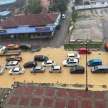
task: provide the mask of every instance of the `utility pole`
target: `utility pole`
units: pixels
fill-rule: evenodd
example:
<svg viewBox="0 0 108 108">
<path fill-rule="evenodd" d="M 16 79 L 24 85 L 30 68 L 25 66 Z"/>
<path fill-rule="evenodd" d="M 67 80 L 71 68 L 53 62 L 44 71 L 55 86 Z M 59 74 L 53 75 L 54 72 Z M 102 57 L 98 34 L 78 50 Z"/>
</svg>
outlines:
<svg viewBox="0 0 108 108">
<path fill-rule="evenodd" d="M 87 51 L 86 54 L 86 82 L 85 91 L 88 91 L 88 78 L 87 65 Z M 85 47 L 86 45 L 86 51 L 87 49 L 87 42 L 86 40 Z"/>
</svg>

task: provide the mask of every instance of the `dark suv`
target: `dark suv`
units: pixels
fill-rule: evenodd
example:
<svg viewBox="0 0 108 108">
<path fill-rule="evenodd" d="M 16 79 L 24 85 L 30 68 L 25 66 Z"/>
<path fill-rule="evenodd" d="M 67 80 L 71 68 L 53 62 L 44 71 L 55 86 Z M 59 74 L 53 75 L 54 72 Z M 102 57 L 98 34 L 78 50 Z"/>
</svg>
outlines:
<svg viewBox="0 0 108 108">
<path fill-rule="evenodd" d="M 82 73 L 82 75 L 85 71 L 85 68 L 82 66 L 76 65 L 70 68 L 70 73 L 79 74 L 77 73 Z"/>
<path fill-rule="evenodd" d="M 25 68 L 31 68 L 36 66 L 38 64 L 36 62 L 30 61 L 31 62 L 27 62 L 23 65 L 24 67 Z"/>
<path fill-rule="evenodd" d="M 34 57 L 34 61 L 40 61 L 41 62 L 49 60 L 48 59 L 48 57 L 43 55 L 37 55 L 35 56 Z"/>
</svg>

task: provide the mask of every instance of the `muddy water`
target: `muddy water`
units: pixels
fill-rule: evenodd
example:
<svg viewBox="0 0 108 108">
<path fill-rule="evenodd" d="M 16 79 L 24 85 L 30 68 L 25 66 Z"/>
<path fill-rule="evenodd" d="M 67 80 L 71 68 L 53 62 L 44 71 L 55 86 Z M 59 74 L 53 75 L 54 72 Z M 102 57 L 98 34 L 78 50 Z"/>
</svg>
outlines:
<svg viewBox="0 0 108 108">
<path fill-rule="evenodd" d="M 73 75 L 75 74 L 70 74 L 69 70 L 70 69 L 66 67 L 62 67 L 62 73 L 49 73 L 49 68 L 47 68 L 45 73 L 32 74 L 30 73 L 30 69 L 26 69 L 24 74 L 22 75 L 12 76 L 8 74 L 9 70 L 5 70 L 5 72 L 4 74 L 0 76 L 0 86 L 3 87 L 10 87 L 11 85 L 14 81 L 27 82 L 45 83 L 53 83 L 70 84 L 78 84 L 85 85 L 86 80 L 86 76 L 85 74 Z M 65 58 L 66 59 L 68 51 L 66 51 L 62 48 L 57 48 L 59 49 L 53 48 L 45 48 L 40 51 L 41 52 L 37 52 L 33 53 L 29 52 L 22 53 L 23 61 L 21 62 L 21 66 L 22 65 L 26 62 L 30 60 L 33 60 L 34 55 L 41 54 L 48 56 L 50 59 L 54 60 L 57 64 L 62 66 L 62 62 Z M 88 68 L 88 83 L 92 85 L 94 87 L 88 88 L 91 90 L 108 90 L 108 74 L 92 74 L 89 67 Z M 108 53 L 102 52 L 93 52 L 92 54 L 87 56 L 88 60 L 92 58 L 101 58 L 103 62 L 103 64 L 108 65 Z M 81 55 L 80 62 L 81 65 L 85 66 L 86 64 L 86 57 L 85 55 Z M 0 59 L 0 63 L 1 65 L 5 64 L 5 57 L 1 57 Z M 103 87 L 104 84 L 106 88 Z M 85 88 L 84 86 L 83 90 Z"/>
</svg>

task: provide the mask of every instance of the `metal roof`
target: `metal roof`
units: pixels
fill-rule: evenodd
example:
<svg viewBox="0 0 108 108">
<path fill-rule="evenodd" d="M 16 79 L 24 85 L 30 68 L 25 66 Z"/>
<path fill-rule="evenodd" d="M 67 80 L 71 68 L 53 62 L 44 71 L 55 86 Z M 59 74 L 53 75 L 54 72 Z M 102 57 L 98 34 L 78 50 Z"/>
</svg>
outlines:
<svg viewBox="0 0 108 108">
<path fill-rule="evenodd" d="M 2 16 L 6 16 L 10 14 L 12 12 L 8 11 L 4 11 L 0 12 L 0 14 L 1 18 Z"/>
</svg>

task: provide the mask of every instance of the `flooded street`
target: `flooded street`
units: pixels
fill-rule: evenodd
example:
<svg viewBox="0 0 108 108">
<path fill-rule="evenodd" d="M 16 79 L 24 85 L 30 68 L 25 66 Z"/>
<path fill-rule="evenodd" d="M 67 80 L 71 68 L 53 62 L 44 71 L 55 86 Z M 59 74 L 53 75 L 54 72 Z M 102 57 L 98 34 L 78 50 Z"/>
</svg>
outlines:
<svg viewBox="0 0 108 108">
<path fill-rule="evenodd" d="M 65 84 L 80 84 L 85 86 L 86 78 L 86 74 L 70 74 L 69 69 L 69 67 L 62 67 L 62 73 L 49 73 L 49 68 L 46 69 L 45 73 L 41 73 L 33 74 L 30 73 L 30 69 L 25 69 L 25 73 L 21 75 L 9 75 L 9 70 L 5 70 L 5 72 L 4 74 L 0 76 L 0 86 L 3 87 L 11 87 L 11 83 L 12 85 L 14 81 L 25 82 L 45 83 Z M 30 52 L 25 52 L 21 54 L 23 61 L 21 62 L 21 66 L 28 61 L 33 60 L 34 55 L 39 55 L 37 54 L 45 55 L 49 57 L 49 59 L 54 60 L 56 63 L 57 64 L 62 66 L 62 63 L 65 58 L 66 60 L 67 54 L 70 51 L 65 51 L 64 48 L 44 48 L 39 52 L 34 52 L 36 53 Z M 91 70 L 89 66 L 88 69 L 88 81 L 89 85 L 90 85 L 94 86 L 88 89 L 93 90 L 97 90 L 101 91 L 102 90 L 108 90 L 108 72 L 107 74 L 101 73 L 103 74 L 95 74 L 91 73 Z M 88 60 L 95 58 L 99 58 L 102 59 L 103 63 L 103 65 L 108 65 L 108 53 L 104 52 L 100 52 L 99 51 L 95 52 L 92 52 L 92 54 L 87 56 Z M 85 68 L 86 62 L 86 57 L 85 55 L 81 55 L 80 60 L 80 65 L 84 66 Z M 0 60 L 1 67 L 4 63 L 5 65 L 5 57 L 1 57 Z"/>
</svg>

